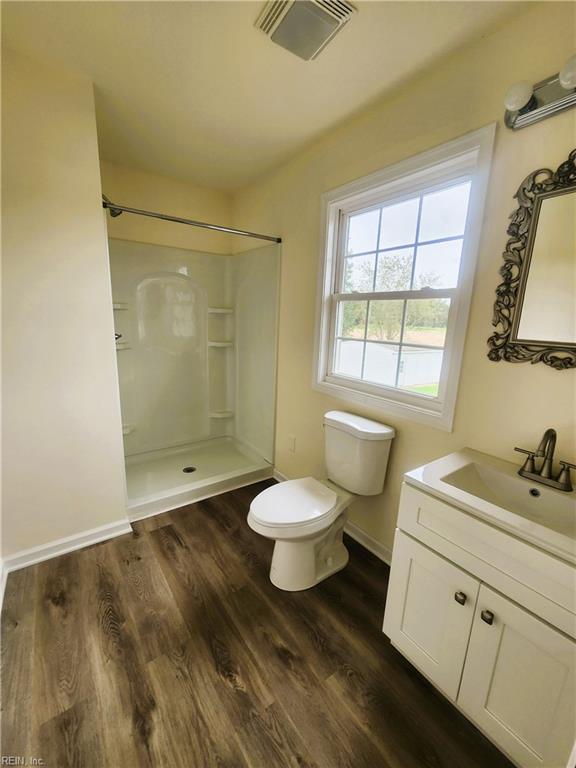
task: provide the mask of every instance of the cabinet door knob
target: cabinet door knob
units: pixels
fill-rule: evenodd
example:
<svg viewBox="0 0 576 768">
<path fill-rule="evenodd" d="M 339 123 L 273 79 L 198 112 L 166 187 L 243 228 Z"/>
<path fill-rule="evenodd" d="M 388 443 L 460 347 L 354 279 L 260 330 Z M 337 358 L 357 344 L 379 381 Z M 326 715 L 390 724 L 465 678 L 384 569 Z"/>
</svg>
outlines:
<svg viewBox="0 0 576 768">
<path fill-rule="evenodd" d="M 486 623 L 490 625 L 492 625 L 494 620 L 494 613 L 488 610 L 482 610 L 481 613 L 481 619 Z"/>
<path fill-rule="evenodd" d="M 455 601 L 459 603 L 461 605 L 465 605 L 465 604 L 467 600 L 467 595 L 461 591 L 457 591 L 454 596 Z"/>
</svg>

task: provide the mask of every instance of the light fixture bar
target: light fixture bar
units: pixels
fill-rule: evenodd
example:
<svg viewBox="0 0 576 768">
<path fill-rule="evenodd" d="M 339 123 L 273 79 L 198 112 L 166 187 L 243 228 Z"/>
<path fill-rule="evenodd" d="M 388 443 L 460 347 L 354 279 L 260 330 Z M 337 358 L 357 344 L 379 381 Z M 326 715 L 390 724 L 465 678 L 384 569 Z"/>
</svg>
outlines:
<svg viewBox="0 0 576 768">
<path fill-rule="evenodd" d="M 567 91 L 560 83 L 558 74 L 534 84 L 533 97 L 527 106 L 517 111 L 506 110 L 504 120 L 507 127 L 513 130 L 518 130 L 562 111 L 576 106 L 576 88 Z"/>
</svg>

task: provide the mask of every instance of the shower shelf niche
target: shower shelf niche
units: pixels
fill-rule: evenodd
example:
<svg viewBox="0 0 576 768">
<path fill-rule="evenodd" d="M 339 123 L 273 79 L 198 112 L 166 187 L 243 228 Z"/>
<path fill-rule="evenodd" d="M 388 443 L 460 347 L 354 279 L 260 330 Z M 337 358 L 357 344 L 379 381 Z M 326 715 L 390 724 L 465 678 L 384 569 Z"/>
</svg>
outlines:
<svg viewBox="0 0 576 768">
<path fill-rule="evenodd" d="M 211 402 L 209 406 L 210 434 L 212 438 L 216 438 L 233 433 L 235 400 L 232 381 L 234 374 L 235 360 L 233 356 L 235 345 L 234 336 L 235 316 L 234 309 L 222 295 L 219 300 L 214 298 L 214 304 L 207 306 L 209 360 L 208 361 L 208 373 Z M 210 353 L 210 349 L 217 350 Z"/>
<path fill-rule="evenodd" d="M 209 415 L 211 419 L 226 419 L 234 417 L 234 412 L 230 410 L 223 410 L 219 411 L 212 411 Z"/>
</svg>

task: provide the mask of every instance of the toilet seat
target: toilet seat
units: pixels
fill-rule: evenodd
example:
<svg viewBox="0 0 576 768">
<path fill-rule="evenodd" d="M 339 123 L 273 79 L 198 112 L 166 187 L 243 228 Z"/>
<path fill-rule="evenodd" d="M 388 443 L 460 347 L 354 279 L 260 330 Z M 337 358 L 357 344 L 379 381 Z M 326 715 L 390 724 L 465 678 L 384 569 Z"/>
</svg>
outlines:
<svg viewBox="0 0 576 768">
<path fill-rule="evenodd" d="M 313 477 L 306 477 L 280 483 L 267 489 L 256 497 L 252 503 L 250 511 L 254 519 L 264 525 L 271 527 L 281 527 L 317 523 L 328 517 L 338 502 L 338 495 Z"/>
<path fill-rule="evenodd" d="M 250 527 L 256 532 L 273 539 L 291 540 L 306 539 L 328 529 L 352 501 L 353 495 L 327 481 L 320 481 L 312 477 L 307 477 L 282 482 L 267 489 L 258 495 L 252 502 L 247 520 Z"/>
</svg>

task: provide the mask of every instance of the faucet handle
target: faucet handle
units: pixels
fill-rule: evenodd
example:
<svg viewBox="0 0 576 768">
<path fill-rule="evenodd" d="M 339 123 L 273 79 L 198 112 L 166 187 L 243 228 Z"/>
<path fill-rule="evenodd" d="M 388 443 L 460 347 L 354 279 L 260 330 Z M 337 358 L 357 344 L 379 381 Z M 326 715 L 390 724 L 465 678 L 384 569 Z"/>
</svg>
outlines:
<svg viewBox="0 0 576 768">
<path fill-rule="evenodd" d="M 572 491 L 572 483 L 570 473 L 570 469 L 576 469 L 576 465 L 565 461 L 559 461 L 560 465 L 562 468 L 558 476 L 556 481 L 560 484 L 562 490 Z"/>
<path fill-rule="evenodd" d="M 536 453 L 535 451 L 524 449 L 519 447 L 515 447 L 514 450 L 527 455 L 527 457 L 520 471 L 523 472 L 535 473 L 536 469 L 534 460 Z"/>
</svg>

